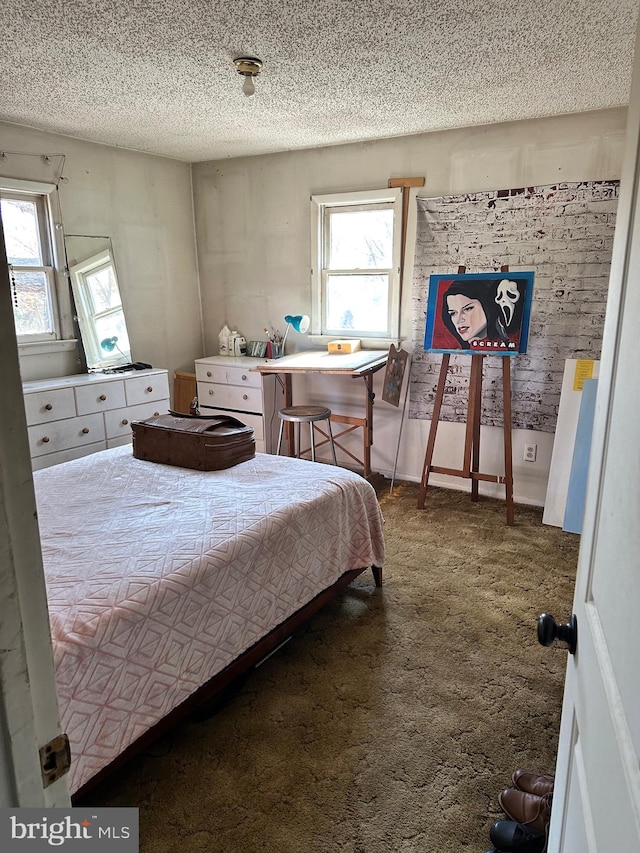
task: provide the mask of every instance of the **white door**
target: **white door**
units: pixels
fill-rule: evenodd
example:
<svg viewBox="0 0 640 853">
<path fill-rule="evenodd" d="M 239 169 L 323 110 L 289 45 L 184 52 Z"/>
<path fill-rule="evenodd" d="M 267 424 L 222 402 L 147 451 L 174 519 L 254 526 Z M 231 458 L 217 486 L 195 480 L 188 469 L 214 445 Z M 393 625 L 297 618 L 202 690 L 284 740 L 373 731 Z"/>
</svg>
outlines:
<svg viewBox="0 0 640 853">
<path fill-rule="evenodd" d="M 639 142 L 640 106 L 640 56 L 634 74 L 628 121 L 626 157 L 622 177 L 594 427 L 589 476 L 574 606 L 577 623 L 577 651 L 568 661 L 548 849 L 550 853 L 640 853 L 640 232 Z M 567 621 L 568 614 L 554 614 L 559 621 Z"/>
<path fill-rule="evenodd" d="M 0 221 L 0 398 L 3 402 L 0 420 L 0 807 L 17 806 L 69 806 L 66 775 L 44 788 L 39 749 L 61 734 L 42 560 L 19 366 L 4 240 Z"/>
</svg>

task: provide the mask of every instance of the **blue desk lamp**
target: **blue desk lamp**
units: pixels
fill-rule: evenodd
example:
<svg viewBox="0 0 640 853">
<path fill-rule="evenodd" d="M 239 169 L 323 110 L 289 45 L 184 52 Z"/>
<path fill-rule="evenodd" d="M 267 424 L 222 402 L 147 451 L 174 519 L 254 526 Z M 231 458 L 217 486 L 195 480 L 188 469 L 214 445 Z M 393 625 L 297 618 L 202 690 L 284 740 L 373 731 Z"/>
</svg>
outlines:
<svg viewBox="0 0 640 853">
<path fill-rule="evenodd" d="M 126 359 L 127 357 L 125 353 L 117 346 L 118 336 L 111 336 L 113 337 L 103 339 L 100 343 L 101 348 L 107 352 L 111 352 L 115 349 Z"/>
<path fill-rule="evenodd" d="M 305 334 L 309 331 L 310 325 L 310 317 L 307 315 L 286 315 L 284 319 L 287 325 L 282 343 L 282 355 L 286 354 L 285 353 L 284 349 L 287 336 L 291 327 L 300 334 Z"/>
</svg>

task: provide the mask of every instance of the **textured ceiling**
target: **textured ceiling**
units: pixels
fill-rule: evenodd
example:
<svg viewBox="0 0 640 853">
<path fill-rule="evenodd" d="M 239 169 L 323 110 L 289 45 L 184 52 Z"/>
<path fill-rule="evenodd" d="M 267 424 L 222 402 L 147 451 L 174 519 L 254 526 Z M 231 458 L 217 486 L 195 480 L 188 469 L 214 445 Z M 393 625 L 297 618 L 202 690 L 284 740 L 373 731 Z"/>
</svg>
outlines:
<svg viewBox="0 0 640 853">
<path fill-rule="evenodd" d="M 3 0 L 0 36 L 0 119 L 98 142 L 197 161 L 296 149 L 626 105 L 629 93 L 638 0 L 404 0 L 311 0 L 109 0 Z M 232 59 L 239 55 L 255 55 L 265 63 L 253 98 L 245 98 Z"/>
</svg>

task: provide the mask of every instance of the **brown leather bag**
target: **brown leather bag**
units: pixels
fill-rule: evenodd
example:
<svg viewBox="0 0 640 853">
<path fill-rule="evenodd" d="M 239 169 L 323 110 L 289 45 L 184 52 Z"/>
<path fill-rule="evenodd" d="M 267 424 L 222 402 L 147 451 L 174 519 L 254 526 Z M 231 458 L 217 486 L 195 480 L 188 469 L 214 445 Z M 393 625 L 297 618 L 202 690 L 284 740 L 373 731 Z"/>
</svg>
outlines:
<svg viewBox="0 0 640 853">
<path fill-rule="evenodd" d="M 253 458 L 255 454 L 254 430 L 235 418 L 225 415 L 203 418 L 166 414 L 131 423 L 133 435 L 133 454 L 135 458 L 192 469 L 211 471 L 228 468 Z"/>
</svg>

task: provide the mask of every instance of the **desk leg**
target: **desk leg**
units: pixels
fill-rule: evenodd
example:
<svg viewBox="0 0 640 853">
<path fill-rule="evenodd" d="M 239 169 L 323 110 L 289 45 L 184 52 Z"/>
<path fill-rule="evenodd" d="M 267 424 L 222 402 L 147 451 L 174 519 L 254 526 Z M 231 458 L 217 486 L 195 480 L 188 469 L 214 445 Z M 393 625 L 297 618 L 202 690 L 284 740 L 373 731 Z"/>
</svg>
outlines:
<svg viewBox="0 0 640 853">
<path fill-rule="evenodd" d="M 365 478 L 368 478 L 371 472 L 371 447 L 373 443 L 373 402 L 374 398 L 373 387 L 373 375 L 369 374 L 364 377 L 366 389 L 366 404 L 365 425 L 363 429 L 363 440 L 364 444 L 363 449 L 363 473 Z"/>
<path fill-rule="evenodd" d="M 295 456 L 294 429 L 294 423 L 290 422 L 285 422 L 285 436 L 287 443 L 287 455 L 291 457 Z M 283 375 L 284 381 L 284 409 L 293 406 L 292 387 L 292 375 L 288 373 Z"/>
</svg>

